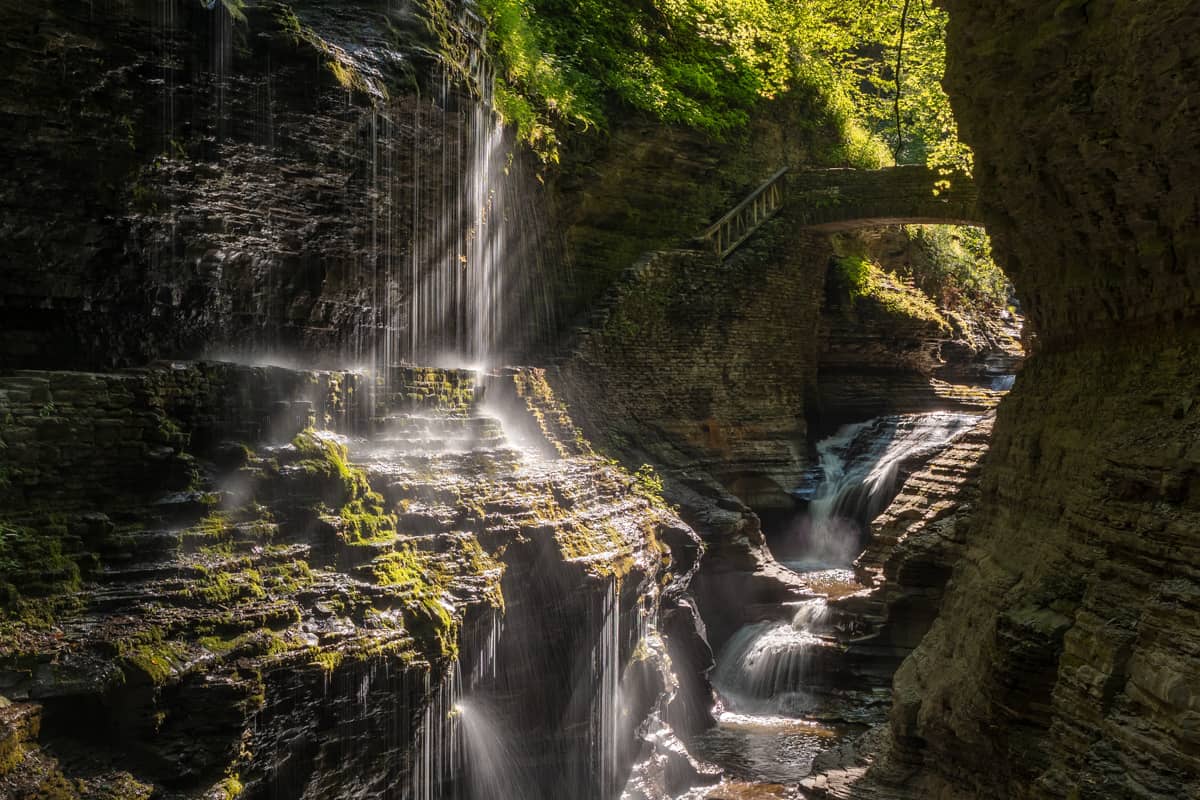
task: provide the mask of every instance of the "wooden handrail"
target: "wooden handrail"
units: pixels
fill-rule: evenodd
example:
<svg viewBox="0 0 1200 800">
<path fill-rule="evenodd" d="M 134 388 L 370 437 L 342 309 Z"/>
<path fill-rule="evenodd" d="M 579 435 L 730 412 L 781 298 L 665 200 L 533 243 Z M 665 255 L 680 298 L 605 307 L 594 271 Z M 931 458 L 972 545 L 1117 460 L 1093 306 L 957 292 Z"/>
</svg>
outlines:
<svg viewBox="0 0 1200 800">
<path fill-rule="evenodd" d="M 784 198 L 782 178 L 789 172 L 789 167 L 783 167 L 773 175 L 739 204 L 701 234 L 702 240 L 711 242 L 713 250 L 719 258 L 725 258 L 752 235 L 762 224 L 775 215 L 782 206 Z"/>
</svg>

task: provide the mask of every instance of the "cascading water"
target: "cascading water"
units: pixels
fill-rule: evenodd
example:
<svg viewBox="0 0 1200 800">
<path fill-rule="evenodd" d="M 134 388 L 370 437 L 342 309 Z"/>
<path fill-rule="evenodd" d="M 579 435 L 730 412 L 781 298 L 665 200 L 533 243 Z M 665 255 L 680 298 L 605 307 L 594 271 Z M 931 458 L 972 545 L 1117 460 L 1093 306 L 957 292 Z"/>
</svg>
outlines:
<svg viewBox="0 0 1200 800">
<path fill-rule="evenodd" d="M 840 633 L 847 619 L 823 596 L 800 603 L 789 621 L 769 621 L 749 625 L 736 632 L 720 651 L 713 681 L 722 701 L 717 726 L 702 742 L 707 754 L 734 774 L 792 782 L 807 775 L 817 752 L 824 748 L 833 732 L 803 718 L 821 710 L 835 692 L 849 687 L 839 684 Z M 811 498 L 808 512 L 782 532 L 768 533 L 773 548 L 786 565 L 806 575 L 812 589 L 832 596 L 859 590 L 848 567 L 861 550 L 869 523 L 894 499 L 901 470 L 935 455 L 980 421 L 978 416 L 953 412 L 886 417 L 844 427 L 817 445 L 822 482 L 806 494 Z"/>
<path fill-rule="evenodd" d="M 816 568 L 847 567 L 860 551 L 867 526 L 893 499 L 897 489 L 896 480 L 902 466 L 929 458 L 978 423 L 980 416 L 962 413 L 939 412 L 927 414 L 882 417 L 861 423 L 844 426 L 817 446 L 822 481 L 812 496 L 807 517 L 784 536 L 782 556 L 787 564 L 801 572 Z"/>
<path fill-rule="evenodd" d="M 521 744 L 512 738 L 495 712 L 485 701 L 477 699 L 465 699 L 456 706 L 457 718 L 462 730 L 466 797 L 476 800 L 524 800 L 536 796 L 531 790 L 528 781 L 516 766 L 521 755 Z"/>
<path fill-rule="evenodd" d="M 713 680 L 729 710 L 746 713 L 776 713 L 785 709 L 789 695 L 814 681 L 821 666 L 819 651 L 830 644 L 827 637 L 831 630 L 833 615 L 824 598 L 817 598 L 801 604 L 790 622 L 767 622 L 745 627 L 738 631 L 723 648 Z"/>
<path fill-rule="evenodd" d="M 505 787 L 515 792 L 520 783 L 512 777 L 504 753 L 502 741 L 489 717 L 485 703 L 473 697 L 473 692 L 482 681 L 495 678 L 498 669 L 497 648 L 503 628 L 503 618 L 500 611 L 493 611 L 481 626 L 464 637 L 464 649 L 474 654 L 464 681 L 464 664 L 457 658 L 436 686 L 426 683 L 425 694 L 429 699 L 424 709 L 411 755 L 412 761 L 408 782 L 401 795 L 404 800 L 432 800 L 446 797 L 448 791 L 470 800 L 492 797 L 502 800 L 517 800 L 523 795 L 482 792 L 484 787 Z"/>
<path fill-rule="evenodd" d="M 403 794 L 403 800 L 434 800 L 442 797 L 442 787 L 450 785 L 461 768 L 456 708 L 461 702 L 461 665 L 456 661 L 436 686 L 430 685 L 427 677 L 426 693 L 429 699 L 424 709 L 414 750 L 409 782 Z"/>
<path fill-rule="evenodd" d="M 732 778 L 796 782 L 809 773 L 813 760 L 835 734 L 831 728 L 803 717 L 815 708 L 814 697 L 806 690 L 829 685 L 830 659 L 839 652 L 833 636 L 836 616 L 823 597 L 802 602 L 789 621 L 763 622 L 741 628 L 720 651 L 712 682 L 719 695 L 716 726 L 701 737 L 698 742 L 701 753 L 721 765 Z"/>
<path fill-rule="evenodd" d="M 598 759 L 597 774 L 599 778 L 601 798 L 613 797 L 617 786 L 619 767 L 619 717 L 621 710 L 620 681 L 621 675 L 620 647 L 621 639 L 619 597 L 616 580 L 610 583 L 605 599 L 601 634 L 594 651 L 593 674 L 598 690 L 592 730 L 593 751 Z"/>
<path fill-rule="evenodd" d="M 418 108 L 414 120 L 414 142 L 420 142 L 423 131 L 442 140 L 441 160 L 431 162 L 418 153 L 414 157 L 413 231 L 421 231 L 411 252 L 411 289 L 407 348 L 400 349 L 415 363 L 449 366 L 490 366 L 498 354 L 506 286 L 509 231 L 507 141 L 504 125 L 493 109 L 493 74 L 483 54 L 486 44 L 486 28 L 468 13 L 463 23 L 471 40 L 468 79 L 478 97 L 462 98 L 448 68 L 443 70 L 439 93 L 427 116 Z M 443 111 L 458 107 L 459 126 L 452 130 Z M 426 227 L 424 217 L 430 207 L 438 211 L 432 228 Z"/>
</svg>

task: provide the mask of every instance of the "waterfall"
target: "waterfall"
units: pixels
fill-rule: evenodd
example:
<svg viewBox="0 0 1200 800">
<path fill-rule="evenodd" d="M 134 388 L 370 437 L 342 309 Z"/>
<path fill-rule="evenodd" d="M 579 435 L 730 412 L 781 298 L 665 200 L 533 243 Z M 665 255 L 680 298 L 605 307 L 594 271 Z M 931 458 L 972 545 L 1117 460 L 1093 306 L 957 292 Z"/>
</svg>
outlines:
<svg viewBox="0 0 1200 800">
<path fill-rule="evenodd" d="M 433 137 L 442 141 L 441 158 L 431 162 L 420 152 L 414 154 L 413 230 L 417 233 L 411 256 L 411 289 L 407 357 L 416 363 L 458 367 L 493 366 L 500 353 L 510 231 L 507 141 L 503 124 L 492 109 L 494 78 L 484 57 L 472 58 L 471 81 L 480 96 L 468 98 L 457 96 L 449 69 L 443 71 L 440 94 L 424 116 L 419 107 L 414 120 L 414 143 Z M 457 127 L 451 129 L 443 112 L 466 104 L 457 110 Z M 437 211 L 431 227 L 424 219 L 430 209 Z M 481 31 L 476 45 L 481 53 L 486 39 Z"/>
<path fill-rule="evenodd" d="M 461 666 L 456 660 L 435 688 L 426 676 L 426 693 L 430 699 L 423 712 L 414 749 L 409 781 L 403 796 L 404 800 L 433 800 L 442 796 L 442 787 L 449 784 L 460 770 L 456 709 L 461 701 Z"/>
<path fill-rule="evenodd" d="M 464 763 L 466 796 L 472 800 L 526 800 L 537 795 L 530 792 L 526 780 L 515 765 L 522 754 L 520 750 L 521 744 L 506 730 L 486 702 L 476 699 L 465 699 L 456 706 L 463 733 Z"/>
<path fill-rule="evenodd" d="M 601 799 L 613 797 L 618 785 L 620 736 L 619 719 L 621 707 L 620 686 L 621 670 L 620 648 L 621 634 L 618 584 L 615 579 L 610 582 L 604 601 L 603 622 L 600 638 L 596 646 L 593 674 L 598 690 L 594 712 L 592 733 L 593 751 L 598 757 L 598 775 Z"/>
<path fill-rule="evenodd" d="M 895 497 L 897 477 L 902 466 L 927 458 L 940 451 L 979 421 L 979 416 L 962 413 L 939 412 L 927 414 L 880 417 L 866 422 L 844 426 L 816 446 L 822 480 L 810 502 L 806 535 L 798 566 L 806 570 L 815 566 L 847 566 L 860 551 L 866 527 Z"/>
<path fill-rule="evenodd" d="M 759 712 L 779 706 L 780 698 L 801 690 L 813 681 L 821 665 L 818 657 L 823 649 L 830 646 L 827 636 L 831 631 L 832 613 L 823 597 L 801 603 L 791 622 L 766 622 L 747 626 L 738 631 L 723 648 L 718 658 L 714 684 L 731 710 Z"/>
<path fill-rule="evenodd" d="M 502 613 L 494 609 L 487 617 L 463 635 L 463 650 L 473 655 L 465 684 L 469 690 L 464 694 L 464 670 L 460 655 L 448 669 L 436 687 L 431 686 L 427 675 L 425 693 L 429 700 L 423 712 L 413 750 L 408 782 L 402 794 L 403 800 L 439 800 L 445 796 L 447 787 L 459 785 L 465 771 L 469 777 L 466 797 L 476 800 L 487 797 L 518 800 L 520 793 L 508 795 L 476 791 L 481 786 L 489 786 L 504 777 L 507 760 L 485 705 L 470 694 L 484 678 L 495 678 L 497 671 L 497 650 L 503 627 Z M 508 786 L 515 787 L 517 782 L 509 780 Z"/>
<path fill-rule="evenodd" d="M 837 661 L 840 651 L 835 635 L 840 617 L 823 598 L 815 598 L 797 605 L 790 621 L 770 621 L 744 627 L 727 642 L 718 655 L 712 683 L 719 697 L 715 710 L 718 725 L 700 736 L 696 744 L 701 754 L 726 768 L 728 777 L 754 781 L 769 780 L 793 785 L 810 773 L 817 754 L 828 747 L 835 731 L 806 717 L 822 706 L 823 691 L 833 687 L 838 677 Z"/>
<path fill-rule="evenodd" d="M 817 445 L 821 479 L 811 496 L 808 512 L 787 535 L 798 558 L 784 563 L 808 575 L 810 587 L 833 596 L 859 588 L 845 569 L 859 553 L 870 522 L 893 501 L 901 471 L 935 455 L 980 421 L 977 415 L 943 412 L 918 415 L 889 416 L 843 427 Z M 789 621 L 769 621 L 748 625 L 737 631 L 719 652 L 713 682 L 728 710 L 719 720 L 727 728 L 746 724 L 747 718 L 762 721 L 779 714 L 790 715 L 810 713 L 839 681 L 840 634 L 847 620 L 824 596 L 799 603 Z"/>
</svg>

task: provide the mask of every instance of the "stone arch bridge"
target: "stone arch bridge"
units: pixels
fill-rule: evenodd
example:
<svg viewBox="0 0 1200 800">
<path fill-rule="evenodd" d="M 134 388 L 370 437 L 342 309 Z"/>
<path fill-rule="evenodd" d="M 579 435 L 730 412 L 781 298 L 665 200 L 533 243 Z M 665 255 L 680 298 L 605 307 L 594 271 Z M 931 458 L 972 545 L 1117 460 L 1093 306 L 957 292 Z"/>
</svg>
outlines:
<svg viewBox="0 0 1200 800">
<path fill-rule="evenodd" d="M 787 205 L 792 216 L 803 226 L 819 230 L 833 231 L 893 224 L 947 224 L 980 225 L 981 221 L 977 209 L 977 191 L 972 177 L 960 174 L 945 175 L 922 166 L 903 166 L 874 170 L 839 169 L 799 170 L 781 169 L 732 210 L 701 235 L 704 245 L 721 257 L 727 256 L 754 234 L 759 227 Z"/>
</svg>

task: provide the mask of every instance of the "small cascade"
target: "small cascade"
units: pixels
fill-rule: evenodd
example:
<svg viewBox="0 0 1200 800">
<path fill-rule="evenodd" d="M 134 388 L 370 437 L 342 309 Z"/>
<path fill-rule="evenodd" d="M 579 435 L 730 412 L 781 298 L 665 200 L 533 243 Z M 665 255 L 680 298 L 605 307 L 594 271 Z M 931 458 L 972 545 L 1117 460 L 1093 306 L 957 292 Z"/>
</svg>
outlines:
<svg viewBox="0 0 1200 800">
<path fill-rule="evenodd" d="M 594 649 L 593 674 L 598 691 L 592 717 L 592 741 L 597 760 L 597 775 L 600 788 L 599 798 L 613 798 L 618 787 L 620 763 L 619 759 L 621 698 L 620 683 L 622 669 L 620 653 L 621 635 L 618 585 L 615 579 L 610 584 L 604 599 L 603 620 L 600 637 Z"/>
<path fill-rule="evenodd" d="M 408 783 L 402 795 L 403 800 L 433 800 L 442 798 L 442 787 L 451 784 L 461 769 L 457 709 L 461 701 L 461 665 L 456 661 L 448 670 L 436 687 L 430 685 L 427 677 L 426 694 L 429 699 L 424 709 L 412 755 L 413 759 Z"/>
<path fill-rule="evenodd" d="M 765 622 L 744 627 L 727 642 L 718 655 L 712 683 L 719 696 L 716 712 L 717 725 L 697 740 L 700 754 L 722 766 L 730 778 L 755 781 L 766 780 L 795 783 L 810 773 L 813 760 L 837 732 L 805 716 L 817 709 L 815 690 L 829 688 L 836 673 L 834 666 L 840 649 L 835 638 L 837 616 L 824 597 L 801 602 L 790 620 Z"/>
<path fill-rule="evenodd" d="M 831 645 L 829 637 L 833 615 L 824 598 L 817 598 L 801 604 L 790 622 L 766 622 L 744 627 L 731 638 L 720 654 L 714 681 L 729 710 L 737 712 L 777 711 L 788 695 L 798 692 L 820 679 L 819 672 L 824 663 L 821 658 L 822 651 Z"/>
<path fill-rule="evenodd" d="M 822 595 L 799 604 L 788 621 L 766 621 L 745 626 L 731 637 L 719 653 L 713 683 L 721 698 L 717 727 L 702 741 L 706 753 L 736 776 L 794 782 L 809 774 L 814 756 L 838 733 L 807 718 L 829 714 L 849 687 L 844 681 L 853 677 L 842 656 L 848 631 L 854 630 L 855 616 L 831 601 L 861 590 L 848 567 L 861 550 L 869 523 L 893 501 L 901 471 L 933 456 L 979 422 L 978 416 L 953 412 L 884 417 L 844 427 L 818 444 L 820 483 L 796 495 L 810 500 L 807 515 L 793 521 L 789 529 L 771 535 L 771 547 L 784 564 L 804 574 L 809 588 Z"/>
<path fill-rule="evenodd" d="M 414 118 L 415 144 L 426 138 L 442 139 L 441 161 L 430 161 L 423 152 L 414 154 L 413 230 L 417 233 L 411 256 L 411 288 L 407 348 L 399 349 L 414 363 L 460 366 L 491 366 L 499 354 L 508 263 L 510 233 L 507 140 L 503 124 L 493 109 L 493 76 L 485 58 L 471 58 L 469 80 L 478 96 L 462 97 L 448 67 L 443 70 L 439 93 L 424 114 L 419 107 Z M 487 35 L 481 27 L 472 51 L 482 53 Z M 446 115 L 452 112 L 457 116 L 457 128 L 448 127 Z M 436 212 L 431 226 L 427 218 L 430 208 Z"/>
<path fill-rule="evenodd" d="M 860 553 L 866 526 L 894 499 L 900 467 L 931 457 L 979 422 L 979 416 L 965 413 L 938 412 L 918 415 L 889 416 L 845 426 L 817 445 L 822 480 L 811 498 L 807 522 L 797 534 L 804 540 L 798 543 L 801 556 L 798 561 L 790 558 L 785 562 L 801 571 L 809 571 L 815 567 L 845 567 Z M 798 548 L 789 545 L 789 557 Z"/>
</svg>

